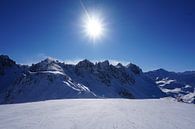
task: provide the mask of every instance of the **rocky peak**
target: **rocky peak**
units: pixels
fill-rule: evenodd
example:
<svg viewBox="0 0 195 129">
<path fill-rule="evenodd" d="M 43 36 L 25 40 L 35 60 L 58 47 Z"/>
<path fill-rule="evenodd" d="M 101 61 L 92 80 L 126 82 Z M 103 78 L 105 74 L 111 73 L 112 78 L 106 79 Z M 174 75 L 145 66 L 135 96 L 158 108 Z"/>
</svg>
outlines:
<svg viewBox="0 0 195 129">
<path fill-rule="evenodd" d="M 119 63 L 115 66 L 118 68 L 124 68 L 124 66 L 120 63 Z"/>
<path fill-rule="evenodd" d="M 76 66 L 77 67 L 84 68 L 93 67 L 95 65 L 93 63 L 86 59 L 84 59 L 84 60 L 77 63 Z"/>
<path fill-rule="evenodd" d="M 127 65 L 127 68 L 131 70 L 134 74 L 141 74 L 142 72 L 142 70 L 136 65 L 131 63 Z"/>
<path fill-rule="evenodd" d="M 95 65 L 99 68 L 97 69 L 104 69 L 109 67 L 109 62 L 110 61 L 106 60 L 102 62 L 99 62 Z"/>
<path fill-rule="evenodd" d="M 60 61 L 59 63 L 58 61 L 53 59 L 54 58 L 48 58 L 36 64 L 32 64 L 31 68 L 30 66 L 30 71 L 34 72 L 43 71 L 59 71 L 63 72 L 63 70 L 60 65 Z"/>
<path fill-rule="evenodd" d="M 50 63 L 55 62 L 55 59 L 54 59 L 50 57 L 47 58 L 41 62 Z"/>
<path fill-rule="evenodd" d="M 10 56 L 4 55 L 0 55 L 0 67 L 4 68 L 5 67 L 10 67 L 16 64 L 15 61 L 12 60 L 8 57 Z"/>
<path fill-rule="evenodd" d="M 87 71 L 88 72 L 92 72 L 94 68 L 94 64 L 88 60 L 86 58 L 85 60 L 78 62 L 75 66 L 75 70 L 78 75 L 84 74 L 81 72 Z"/>
<path fill-rule="evenodd" d="M 105 67 L 108 66 L 109 66 L 109 62 L 110 61 L 106 60 L 100 63 L 100 64 Z"/>
</svg>

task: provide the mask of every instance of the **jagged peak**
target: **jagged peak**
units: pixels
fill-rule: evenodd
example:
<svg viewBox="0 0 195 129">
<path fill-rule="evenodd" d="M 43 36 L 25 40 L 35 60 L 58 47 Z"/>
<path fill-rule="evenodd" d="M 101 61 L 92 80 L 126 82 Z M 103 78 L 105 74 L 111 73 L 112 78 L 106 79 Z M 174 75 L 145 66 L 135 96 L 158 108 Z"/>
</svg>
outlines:
<svg viewBox="0 0 195 129">
<path fill-rule="evenodd" d="M 8 57 L 10 56 L 4 55 L 0 55 L 0 64 L 3 66 L 11 66 L 16 64 L 17 63 Z"/>
<path fill-rule="evenodd" d="M 49 57 L 47 58 L 46 59 L 41 61 L 41 62 L 34 64 L 32 64 L 31 68 L 30 66 L 30 71 L 36 72 L 35 71 L 37 72 L 38 71 L 48 71 L 46 70 L 55 71 L 59 71 L 63 72 L 63 70 L 60 65 L 60 62 L 57 62 L 59 61 L 53 58 Z"/>
<path fill-rule="evenodd" d="M 0 55 L 0 59 L 10 59 L 9 56 L 5 55 Z"/>
<path fill-rule="evenodd" d="M 109 61 L 107 60 L 104 61 L 100 63 L 104 65 L 106 66 L 109 66 Z"/>
<path fill-rule="evenodd" d="M 119 63 L 115 66 L 118 68 L 123 68 L 124 66 L 120 63 Z"/>
<path fill-rule="evenodd" d="M 141 74 L 142 73 L 142 69 L 138 66 L 132 63 L 129 63 L 126 67 L 131 70 L 134 74 Z"/>
<path fill-rule="evenodd" d="M 87 59 L 83 59 L 85 60 L 80 61 L 75 65 L 81 67 L 85 67 L 88 66 L 86 67 L 90 66 L 94 66 L 94 64 L 88 60 Z"/>
<path fill-rule="evenodd" d="M 40 61 L 40 62 L 33 64 L 32 63 L 32 67 L 34 65 L 45 65 L 58 64 L 62 62 L 60 62 L 56 59 L 51 57 L 47 57 L 46 59 Z"/>
<path fill-rule="evenodd" d="M 104 60 L 106 61 L 99 62 L 96 64 L 98 67 L 105 68 L 109 66 L 110 65 L 108 60 Z"/>
<path fill-rule="evenodd" d="M 47 57 L 46 59 L 41 61 L 42 62 L 50 63 L 55 62 L 57 62 L 57 60 L 51 57 Z"/>
</svg>

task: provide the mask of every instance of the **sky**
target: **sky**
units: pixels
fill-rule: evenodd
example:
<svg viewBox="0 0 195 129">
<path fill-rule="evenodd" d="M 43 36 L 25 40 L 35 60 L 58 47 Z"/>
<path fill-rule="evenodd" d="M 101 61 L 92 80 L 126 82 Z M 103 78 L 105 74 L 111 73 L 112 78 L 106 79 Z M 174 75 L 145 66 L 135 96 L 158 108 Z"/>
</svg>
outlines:
<svg viewBox="0 0 195 129">
<path fill-rule="evenodd" d="M 80 0 L 10 0 L 0 0 L 0 54 L 4 54 L 9 56 L 18 63 L 25 64 L 29 64 L 37 62 L 47 57 L 52 57 L 62 61 L 73 62 L 84 59 L 95 60 L 106 60 L 119 61 L 124 63 L 131 62 L 136 64 L 146 71 L 162 68 L 173 71 L 195 70 L 195 0 Z M 90 40 L 83 31 L 83 20 L 85 20 L 85 12 L 81 4 L 81 3 L 85 6 L 86 10 L 94 15 L 98 15 L 102 20 L 105 30 L 102 37 L 98 39 L 95 43 Z"/>
</svg>

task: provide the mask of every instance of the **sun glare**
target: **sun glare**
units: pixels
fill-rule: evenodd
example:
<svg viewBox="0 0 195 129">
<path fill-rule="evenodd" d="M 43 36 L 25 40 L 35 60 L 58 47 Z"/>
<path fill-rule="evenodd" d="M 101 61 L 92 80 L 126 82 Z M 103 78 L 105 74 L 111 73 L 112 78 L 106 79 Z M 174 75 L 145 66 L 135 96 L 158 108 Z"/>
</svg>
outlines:
<svg viewBox="0 0 195 129">
<path fill-rule="evenodd" d="M 92 16 L 94 17 L 90 17 L 86 19 L 84 27 L 85 31 L 87 35 L 88 36 L 94 40 L 98 38 L 100 38 L 103 33 L 104 27 L 103 29 L 103 25 L 101 21 L 101 20 L 96 17 Z"/>
<path fill-rule="evenodd" d="M 97 39 L 98 39 L 98 40 L 104 36 L 105 36 L 105 24 L 102 16 L 99 10 L 97 11 L 92 10 L 90 11 L 88 10 L 82 1 L 83 0 L 80 0 L 81 7 L 83 8 L 84 14 L 82 28 L 83 26 L 83 30 L 86 36 L 92 40 L 94 44 Z"/>
<path fill-rule="evenodd" d="M 105 35 L 105 26 L 103 18 L 97 13 L 88 13 L 88 12 L 84 15 L 83 19 L 82 28 L 84 30 L 82 30 L 86 37 L 90 39 L 91 41 L 91 43 L 95 43 L 96 44 L 98 40 L 101 40 Z"/>
</svg>

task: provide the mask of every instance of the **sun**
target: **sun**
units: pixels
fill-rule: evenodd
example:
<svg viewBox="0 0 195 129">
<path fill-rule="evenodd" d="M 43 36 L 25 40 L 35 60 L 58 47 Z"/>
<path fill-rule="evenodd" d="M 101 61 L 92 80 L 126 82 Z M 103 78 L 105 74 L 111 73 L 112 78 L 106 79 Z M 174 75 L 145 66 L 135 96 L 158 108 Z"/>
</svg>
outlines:
<svg viewBox="0 0 195 129">
<path fill-rule="evenodd" d="M 101 39 L 99 38 L 102 37 L 104 34 L 104 30 L 105 30 L 103 22 L 98 16 L 89 16 L 85 19 L 84 24 L 84 30 L 87 36 L 94 41 L 97 39 Z"/>
<path fill-rule="evenodd" d="M 101 11 L 100 10 L 96 11 L 98 10 L 92 10 L 94 11 L 90 10 L 90 12 L 87 7 L 84 4 L 82 0 L 80 0 L 80 3 L 82 8 L 84 12 L 84 17 L 82 18 L 83 24 L 82 23 L 83 30 L 87 37 L 93 40 L 93 42 L 94 44 L 97 39 L 101 39 L 104 35 L 105 37 L 105 26 L 103 18 L 101 14 Z"/>
<path fill-rule="evenodd" d="M 100 37 L 103 33 L 103 26 L 100 20 L 94 17 L 90 17 L 92 18 L 88 18 L 85 24 L 85 30 L 88 36 L 92 37 L 94 39 Z"/>
</svg>

